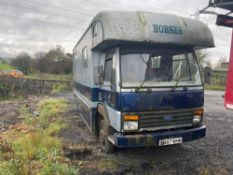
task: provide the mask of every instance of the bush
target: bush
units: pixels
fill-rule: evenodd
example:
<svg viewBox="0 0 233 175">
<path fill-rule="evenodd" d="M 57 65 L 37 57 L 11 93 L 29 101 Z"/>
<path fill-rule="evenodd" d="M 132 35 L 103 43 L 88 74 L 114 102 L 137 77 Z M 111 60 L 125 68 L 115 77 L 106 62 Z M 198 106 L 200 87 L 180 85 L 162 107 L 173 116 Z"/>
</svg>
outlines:
<svg viewBox="0 0 233 175">
<path fill-rule="evenodd" d="M 70 90 L 73 88 L 71 87 L 67 84 L 61 83 L 57 83 L 53 85 L 52 91 L 53 93 L 56 92 Z"/>
</svg>

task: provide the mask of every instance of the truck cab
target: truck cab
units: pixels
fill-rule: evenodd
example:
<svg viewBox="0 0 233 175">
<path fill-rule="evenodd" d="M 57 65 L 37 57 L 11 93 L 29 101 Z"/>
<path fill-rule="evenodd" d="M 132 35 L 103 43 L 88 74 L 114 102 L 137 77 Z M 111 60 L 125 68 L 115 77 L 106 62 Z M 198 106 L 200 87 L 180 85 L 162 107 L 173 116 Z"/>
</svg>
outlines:
<svg viewBox="0 0 233 175">
<path fill-rule="evenodd" d="M 102 150 L 108 153 L 113 151 L 114 147 L 122 148 L 133 147 L 137 147 L 160 146 L 180 143 L 195 140 L 204 137 L 206 132 L 206 126 L 202 124 L 203 118 L 204 93 L 203 84 L 195 51 L 198 49 L 213 47 L 214 43 L 212 34 L 208 28 L 203 23 L 194 20 L 171 15 L 146 12 L 118 12 L 106 11 L 98 14 L 94 19 L 85 33 L 77 44 L 74 49 L 74 95 L 79 113 L 92 133 L 96 135 L 99 141 Z"/>
</svg>

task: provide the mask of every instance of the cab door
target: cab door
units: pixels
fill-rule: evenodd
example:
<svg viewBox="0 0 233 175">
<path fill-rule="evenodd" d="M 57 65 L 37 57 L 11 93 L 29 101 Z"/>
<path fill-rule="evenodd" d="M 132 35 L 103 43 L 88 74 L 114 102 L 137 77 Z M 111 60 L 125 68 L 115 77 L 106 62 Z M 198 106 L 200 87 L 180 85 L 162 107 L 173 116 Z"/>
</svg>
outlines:
<svg viewBox="0 0 233 175">
<path fill-rule="evenodd" d="M 105 56 L 104 72 L 103 77 L 103 87 L 102 98 L 104 103 L 109 106 L 114 107 L 115 107 L 116 91 L 116 55 L 114 51 L 107 53 Z"/>
</svg>

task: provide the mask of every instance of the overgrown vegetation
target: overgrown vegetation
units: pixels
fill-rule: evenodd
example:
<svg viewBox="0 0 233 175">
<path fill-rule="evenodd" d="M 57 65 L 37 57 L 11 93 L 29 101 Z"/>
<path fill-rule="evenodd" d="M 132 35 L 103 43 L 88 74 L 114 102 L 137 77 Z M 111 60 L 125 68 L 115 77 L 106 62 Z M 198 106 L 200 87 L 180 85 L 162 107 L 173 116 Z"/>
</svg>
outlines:
<svg viewBox="0 0 233 175">
<path fill-rule="evenodd" d="M 57 83 L 53 85 L 52 92 L 53 93 L 61 91 L 67 91 L 72 89 L 73 88 L 69 85 L 71 84 L 66 83 L 68 84 L 61 83 Z"/>
<path fill-rule="evenodd" d="M 28 175 L 41 174 L 48 175 L 52 174 L 57 175 L 74 175 L 78 174 L 78 169 L 70 166 L 67 159 L 62 156 L 62 144 L 61 139 L 57 138 L 57 134 L 61 129 L 66 127 L 63 121 L 56 116 L 67 110 L 67 102 L 62 99 L 47 99 L 39 103 L 38 108 L 38 116 L 35 116 L 29 112 L 26 107 L 21 108 L 21 113 L 24 118 L 23 123 L 15 125 L 8 131 L 4 132 L 0 137 L 0 174 L 5 175 Z"/>
</svg>

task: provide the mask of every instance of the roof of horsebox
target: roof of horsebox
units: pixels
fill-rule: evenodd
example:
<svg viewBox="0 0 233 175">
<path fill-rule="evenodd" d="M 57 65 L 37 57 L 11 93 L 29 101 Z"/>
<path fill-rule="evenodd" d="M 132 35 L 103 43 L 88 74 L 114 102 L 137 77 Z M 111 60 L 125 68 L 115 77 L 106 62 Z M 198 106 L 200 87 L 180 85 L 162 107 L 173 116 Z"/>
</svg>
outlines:
<svg viewBox="0 0 233 175">
<path fill-rule="evenodd" d="M 169 14 L 164 14 L 152 12 L 132 11 L 102 11 L 96 15 L 92 22 L 90 26 L 93 28 L 96 23 L 101 23 L 102 34 L 101 38 L 96 45 L 93 45 L 93 49 L 106 49 L 107 47 L 114 46 L 114 44 L 121 44 L 129 42 L 145 43 L 156 44 L 169 44 L 179 46 L 190 46 L 193 48 L 201 49 L 204 48 L 214 47 L 214 41 L 213 36 L 209 28 L 203 23 L 197 20 L 181 17 Z"/>
</svg>

